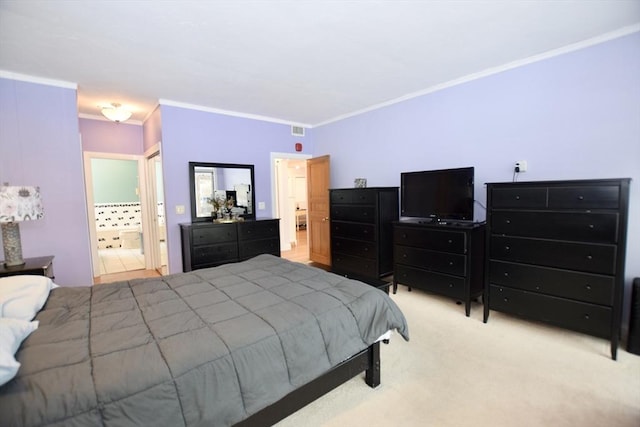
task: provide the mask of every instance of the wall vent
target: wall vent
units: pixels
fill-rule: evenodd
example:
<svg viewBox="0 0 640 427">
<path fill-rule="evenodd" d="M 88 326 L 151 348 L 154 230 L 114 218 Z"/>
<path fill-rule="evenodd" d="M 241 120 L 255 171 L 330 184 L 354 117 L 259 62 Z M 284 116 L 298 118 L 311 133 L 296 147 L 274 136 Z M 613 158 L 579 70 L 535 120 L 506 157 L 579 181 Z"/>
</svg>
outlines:
<svg viewBox="0 0 640 427">
<path fill-rule="evenodd" d="M 300 126 L 291 126 L 291 133 L 293 136 L 304 137 L 305 132 L 305 128 Z"/>
</svg>

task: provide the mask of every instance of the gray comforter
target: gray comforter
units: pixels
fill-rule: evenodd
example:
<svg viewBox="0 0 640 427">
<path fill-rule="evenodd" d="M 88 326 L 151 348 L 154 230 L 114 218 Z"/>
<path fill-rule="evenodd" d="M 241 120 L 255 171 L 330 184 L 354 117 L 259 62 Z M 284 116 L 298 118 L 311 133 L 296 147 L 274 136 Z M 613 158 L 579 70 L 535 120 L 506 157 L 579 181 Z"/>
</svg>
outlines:
<svg viewBox="0 0 640 427">
<path fill-rule="evenodd" d="M 57 288 L 52 291 L 46 304 L 36 317 L 41 326 L 23 342 L 16 358 L 23 364 L 16 378 L 0 388 L 0 423 L 4 426 L 185 426 L 229 426 L 272 403 L 373 343 L 386 331 L 396 329 L 408 341 L 408 330 L 404 315 L 384 292 L 359 282 L 269 255 L 261 255 L 245 262 L 161 277 L 80 288 Z"/>
</svg>

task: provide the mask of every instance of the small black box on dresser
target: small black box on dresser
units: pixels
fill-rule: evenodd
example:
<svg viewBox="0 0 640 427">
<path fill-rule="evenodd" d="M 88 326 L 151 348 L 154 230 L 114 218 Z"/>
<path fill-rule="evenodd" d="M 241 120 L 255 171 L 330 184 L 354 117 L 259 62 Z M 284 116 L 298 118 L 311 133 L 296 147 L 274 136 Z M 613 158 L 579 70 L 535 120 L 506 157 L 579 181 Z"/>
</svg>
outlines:
<svg viewBox="0 0 640 427">
<path fill-rule="evenodd" d="M 487 183 L 487 248 L 484 301 L 484 322 L 492 309 L 611 340 L 611 357 L 616 359 L 620 333 L 623 306 L 624 274 L 630 178 L 615 179 L 495 183 Z"/>
</svg>

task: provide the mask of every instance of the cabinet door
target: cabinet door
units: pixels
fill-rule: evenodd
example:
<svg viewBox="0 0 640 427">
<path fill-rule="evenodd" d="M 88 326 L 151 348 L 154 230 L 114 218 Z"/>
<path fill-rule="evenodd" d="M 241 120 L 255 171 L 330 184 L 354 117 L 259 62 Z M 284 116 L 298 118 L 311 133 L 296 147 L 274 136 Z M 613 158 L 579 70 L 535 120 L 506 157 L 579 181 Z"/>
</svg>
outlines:
<svg viewBox="0 0 640 427">
<path fill-rule="evenodd" d="M 464 298 L 464 278 L 460 277 L 443 274 L 403 265 L 396 264 L 394 272 L 394 278 L 398 283 L 409 286 L 422 289 L 455 298 Z"/>
<path fill-rule="evenodd" d="M 610 338 L 611 330 L 612 312 L 610 308 L 571 300 L 522 291 L 500 286 L 490 286 L 489 299 L 491 309 L 497 310 L 553 324 L 559 326 L 605 338 Z"/>
<path fill-rule="evenodd" d="M 546 207 L 547 199 L 547 189 L 544 187 L 514 187 L 510 188 L 491 188 L 491 202 L 493 208 L 542 208 Z"/>
<path fill-rule="evenodd" d="M 491 257 L 495 259 L 547 266 L 603 274 L 615 274 L 616 246 L 612 245 L 580 243 L 540 239 L 492 236 L 491 241 Z"/>
<path fill-rule="evenodd" d="M 396 245 L 394 248 L 394 258 L 396 263 L 418 267 L 424 269 L 462 276 L 466 276 L 466 256 L 464 255 L 447 252 L 434 251 L 411 247 Z"/>
<path fill-rule="evenodd" d="M 331 221 L 331 235 L 333 240 L 334 237 L 341 237 L 348 238 L 371 241 L 375 241 L 375 226 L 372 224 L 365 224 L 351 223 L 336 221 Z"/>
<path fill-rule="evenodd" d="M 490 272 L 489 277 L 491 284 L 503 285 L 509 287 L 594 303 L 609 306 L 613 305 L 614 291 L 614 277 L 559 269 L 492 260 L 490 264 Z"/>
<path fill-rule="evenodd" d="M 200 227 L 192 227 L 191 231 L 192 235 L 192 244 L 195 246 L 202 245 L 215 244 L 223 242 L 235 242 L 237 239 L 236 224 L 211 224 L 211 225 Z"/>
<path fill-rule="evenodd" d="M 618 228 L 618 213 L 553 212 L 545 211 L 506 211 L 497 210 L 492 212 L 491 219 L 492 233 L 519 236 L 536 237 L 599 243 L 616 243 Z"/>
<path fill-rule="evenodd" d="M 331 205 L 331 218 L 334 220 L 339 220 L 359 222 L 374 223 L 376 220 L 376 214 L 374 206 L 342 205 Z"/>
<path fill-rule="evenodd" d="M 279 222 L 270 220 L 262 220 L 258 221 L 254 221 L 238 222 L 238 238 L 240 241 L 256 239 L 271 238 L 279 235 Z"/>
<path fill-rule="evenodd" d="M 553 187 L 549 189 L 549 208 L 592 209 L 598 208 L 603 209 L 617 209 L 619 206 L 619 187 L 616 185 L 600 185 L 596 186 L 577 186 Z"/>
<path fill-rule="evenodd" d="M 338 253 L 349 254 L 365 258 L 375 259 L 377 256 L 377 247 L 376 242 L 359 240 L 347 239 L 336 237 L 332 239 L 332 253 Z"/>
<path fill-rule="evenodd" d="M 193 269 L 213 266 L 235 261 L 238 259 L 238 248 L 237 243 L 233 242 L 234 243 L 227 243 L 214 245 L 194 246 L 192 250 L 192 265 Z"/>
<path fill-rule="evenodd" d="M 439 251 L 444 251 L 462 254 L 466 252 L 466 236 L 464 232 L 460 232 L 441 230 L 437 230 L 429 228 L 407 227 L 396 226 L 394 229 L 394 242 L 399 245 L 419 247 Z"/>
</svg>

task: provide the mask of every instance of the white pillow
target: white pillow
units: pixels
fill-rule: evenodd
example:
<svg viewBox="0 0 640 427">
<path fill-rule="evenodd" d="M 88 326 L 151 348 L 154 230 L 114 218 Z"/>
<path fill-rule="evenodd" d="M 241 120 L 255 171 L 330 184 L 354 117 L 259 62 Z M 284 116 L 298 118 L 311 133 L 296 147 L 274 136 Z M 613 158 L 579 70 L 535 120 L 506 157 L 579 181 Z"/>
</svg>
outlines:
<svg viewBox="0 0 640 427">
<path fill-rule="evenodd" d="M 52 280 L 46 276 L 28 275 L 18 275 L 0 278 L 0 318 L 12 318 L 24 320 L 32 320 L 38 311 L 42 308 L 48 297 L 53 284 Z"/>
<path fill-rule="evenodd" d="M 8 382 L 17 374 L 20 364 L 15 358 L 15 354 L 23 341 L 27 336 L 37 329 L 39 321 L 27 321 L 16 319 L 4 318 L 0 318 L 0 387 Z"/>
</svg>

